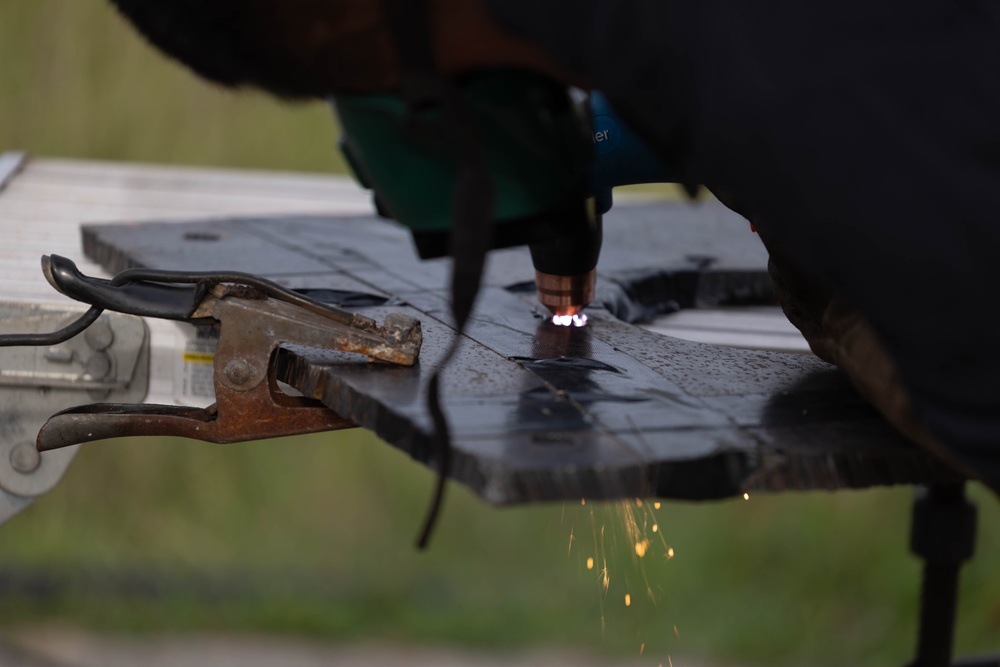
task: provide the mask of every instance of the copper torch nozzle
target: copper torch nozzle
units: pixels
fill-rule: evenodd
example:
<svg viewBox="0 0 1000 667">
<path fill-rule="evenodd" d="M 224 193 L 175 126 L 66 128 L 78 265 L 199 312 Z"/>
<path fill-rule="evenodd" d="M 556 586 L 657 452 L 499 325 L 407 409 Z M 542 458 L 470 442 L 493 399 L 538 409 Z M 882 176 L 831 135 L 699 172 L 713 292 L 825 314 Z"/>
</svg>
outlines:
<svg viewBox="0 0 1000 667">
<path fill-rule="evenodd" d="M 576 315 L 593 300 L 595 291 L 596 277 L 596 268 L 586 273 L 566 276 L 544 273 L 536 270 L 536 285 L 539 302 L 556 316 Z"/>
</svg>

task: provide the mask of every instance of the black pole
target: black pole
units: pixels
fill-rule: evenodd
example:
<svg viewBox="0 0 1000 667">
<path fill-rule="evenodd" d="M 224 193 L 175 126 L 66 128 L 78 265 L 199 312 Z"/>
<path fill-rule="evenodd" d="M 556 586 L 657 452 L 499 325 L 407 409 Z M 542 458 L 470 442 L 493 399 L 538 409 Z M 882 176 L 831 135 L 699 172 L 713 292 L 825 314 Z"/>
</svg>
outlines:
<svg viewBox="0 0 1000 667">
<path fill-rule="evenodd" d="M 965 498 L 965 482 L 918 488 L 914 505 L 911 538 L 911 551 L 925 561 L 923 579 L 916 660 L 909 667 L 951 667 L 957 611 L 959 573 L 962 563 L 973 556 L 975 544 L 976 507 Z"/>
</svg>

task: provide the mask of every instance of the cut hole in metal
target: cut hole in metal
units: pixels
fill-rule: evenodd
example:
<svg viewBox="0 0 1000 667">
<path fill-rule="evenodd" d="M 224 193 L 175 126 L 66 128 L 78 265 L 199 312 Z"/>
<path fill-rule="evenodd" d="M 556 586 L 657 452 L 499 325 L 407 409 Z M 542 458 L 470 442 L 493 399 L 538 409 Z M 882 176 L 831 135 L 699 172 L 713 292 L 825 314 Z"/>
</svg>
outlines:
<svg viewBox="0 0 1000 667">
<path fill-rule="evenodd" d="M 185 233 L 183 237 L 185 241 L 208 242 L 218 241 L 221 238 L 219 234 L 213 232 L 201 231 L 190 231 Z"/>
</svg>

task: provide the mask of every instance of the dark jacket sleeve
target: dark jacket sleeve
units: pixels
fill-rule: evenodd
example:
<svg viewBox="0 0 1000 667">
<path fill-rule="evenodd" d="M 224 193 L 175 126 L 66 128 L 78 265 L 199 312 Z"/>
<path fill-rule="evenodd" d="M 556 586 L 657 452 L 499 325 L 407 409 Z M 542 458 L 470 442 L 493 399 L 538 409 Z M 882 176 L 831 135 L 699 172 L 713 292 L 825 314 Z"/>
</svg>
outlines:
<svg viewBox="0 0 1000 667">
<path fill-rule="evenodd" d="M 486 0 L 497 19 L 514 32 L 537 42 L 567 68 L 607 92 L 633 124 L 663 151 L 683 164 L 686 178 L 706 184 L 772 237 L 811 279 L 825 283 L 869 321 L 895 363 L 918 417 L 955 457 L 996 490 L 1000 490 L 1000 207 L 1000 5 L 990 0 L 841 1 L 836 3 L 724 0 L 579 0 L 565 1 Z"/>
</svg>

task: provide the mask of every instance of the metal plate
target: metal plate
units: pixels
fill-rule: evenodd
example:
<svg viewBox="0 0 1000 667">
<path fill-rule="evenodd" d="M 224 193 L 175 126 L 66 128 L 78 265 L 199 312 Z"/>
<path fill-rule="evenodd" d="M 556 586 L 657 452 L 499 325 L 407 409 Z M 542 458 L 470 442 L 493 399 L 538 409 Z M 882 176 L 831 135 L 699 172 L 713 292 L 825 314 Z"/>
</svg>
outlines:
<svg viewBox="0 0 1000 667">
<path fill-rule="evenodd" d="M 112 273 L 134 266 L 188 270 L 240 270 L 260 274 L 288 284 L 338 288 L 337 275 L 324 282 L 317 277 L 324 271 L 341 274 L 342 289 L 374 290 L 399 296 L 417 290 L 443 288 L 448 260 L 417 261 L 408 233 L 396 224 L 365 216 L 346 217 L 288 216 L 265 218 L 218 219 L 179 224 L 175 221 L 134 225 L 84 225 L 83 240 L 85 254 Z M 596 301 L 625 321 L 646 321 L 662 313 L 699 305 L 773 302 L 773 292 L 767 272 L 767 253 L 746 222 L 716 201 L 691 205 L 674 203 L 617 206 L 606 217 Z M 505 288 L 533 290 L 534 271 L 525 248 L 492 252 L 486 271 L 484 284 Z M 316 276 L 315 284 L 302 280 Z"/>
<path fill-rule="evenodd" d="M 63 409 L 99 400 L 141 401 L 147 394 L 149 370 L 149 352 L 148 331 L 142 319 L 116 313 L 105 313 L 85 332 L 53 347 L 0 347 L 0 524 L 58 483 L 77 452 L 77 446 L 39 454 L 35 448 L 35 440 L 40 428 L 51 415 Z M 76 319 L 82 311 L 0 302 L 0 333 L 18 333 L 56 330 Z"/>
<path fill-rule="evenodd" d="M 508 250 L 492 254 L 475 314 L 457 356 L 443 375 L 442 398 L 451 426 L 455 452 L 451 475 L 493 503 L 656 495 L 692 499 L 722 498 L 747 491 L 854 487 L 952 480 L 955 473 L 896 435 L 833 368 L 809 356 L 721 348 L 682 341 L 639 329 L 599 309 L 591 309 L 592 322 L 585 328 L 556 328 L 522 287 L 534 275 L 526 251 Z M 134 265 L 174 269 L 244 270 L 320 288 L 359 289 L 395 297 L 388 307 L 363 309 L 378 320 L 389 310 L 405 312 L 423 321 L 425 341 L 419 366 L 412 368 L 377 365 L 338 352 L 290 347 L 279 356 L 279 378 L 429 465 L 436 466 L 424 394 L 427 379 L 454 336 L 447 310 L 447 260 L 418 262 L 404 229 L 372 218 L 318 218 L 313 217 L 207 221 L 203 223 L 88 227 L 84 236 L 87 253 L 111 271 Z M 692 305 L 706 285 L 728 285 L 721 292 L 767 297 L 760 289 L 766 257 L 744 222 L 711 207 L 665 206 L 617 207 L 608 218 L 606 247 L 600 268 L 603 285 L 617 290 L 615 312 L 626 312 L 640 300 L 656 301 L 663 293 L 644 293 L 636 285 L 673 289 L 669 280 L 649 281 L 649 276 L 686 274 L 695 278 Z M 696 225 L 707 213 L 723 219 L 700 236 Z M 678 219 L 688 220 L 682 246 L 673 241 Z M 719 234 L 737 239 L 725 252 L 717 250 Z M 197 243 L 213 244 L 212 252 L 188 252 Z"/>
</svg>

